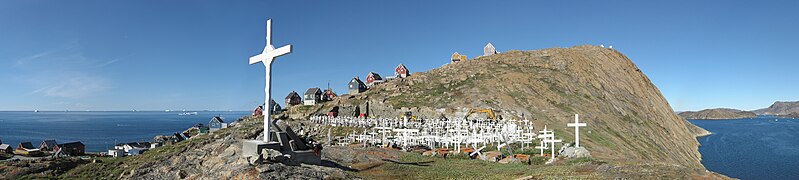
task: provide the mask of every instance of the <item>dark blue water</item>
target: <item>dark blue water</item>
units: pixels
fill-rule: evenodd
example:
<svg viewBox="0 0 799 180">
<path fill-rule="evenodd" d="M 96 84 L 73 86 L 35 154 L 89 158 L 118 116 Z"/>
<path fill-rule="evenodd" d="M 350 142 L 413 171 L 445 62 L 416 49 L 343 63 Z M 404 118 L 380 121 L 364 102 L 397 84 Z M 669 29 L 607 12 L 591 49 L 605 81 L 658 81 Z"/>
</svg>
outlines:
<svg viewBox="0 0 799 180">
<path fill-rule="evenodd" d="M 37 146 L 45 139 L 55 139 L 59 143 L 80 141 L 86 145 L 86 152 L 100 152 L 112 147 L 116 143 L 139 141 L 148 141 L 156 135 L 169 135 L 176 132 L 180 132 L 198 123 L 207 124 L 212 117 L 218 115 L 222 116 L 224 120 L 230 122 L 248 114 L 250 112 L 235 111 L 231 112 L 223 111 L 218 112 L 212 111 L 200 111 L 197 115 L 179 116 L 179 112 L 162 112 L 153 111 L 149 112 L 0 112 L 0 139 L 3 143 L 14 145 L 23 141 L 30 141 Z"/>
<path fill-rule="evenodd" d="M 715 134 L 698 139 L 701 144 L 699 150 L 702 156 L 702 162 L 707 169 L 735 178 L 746 179 L 799 179 L 799 119 L 788 119 L 763 116 L 757 118 L 747 119 L 723 120 L 689 120 L 693 123 Z"/>
</svg>

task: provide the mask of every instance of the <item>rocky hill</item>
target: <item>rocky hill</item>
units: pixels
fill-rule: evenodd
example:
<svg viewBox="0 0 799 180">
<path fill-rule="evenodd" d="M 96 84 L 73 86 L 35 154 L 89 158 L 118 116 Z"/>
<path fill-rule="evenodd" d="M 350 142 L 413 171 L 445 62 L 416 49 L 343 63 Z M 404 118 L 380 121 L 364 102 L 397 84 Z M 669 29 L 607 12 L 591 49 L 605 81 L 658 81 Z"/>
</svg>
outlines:
<svg viewBox="0 0 799 180">
<path fill-rule="evenodd" d="M 787 101 L 777 101 L 767 108 L 759 109 L 752 112 L 754 112 L 761 115 L 780 115 L 789 114 L 793 112 L 799 113 L 799 101 L 795 101 L 791 102 Z"/>
<path fill-rule="evenodd" d="M 721 108 L 716 108 L 714 109 L 707 109 L 699 111 L 688 111 L 679 113 L 679 117 L 680 116 L 686 119 L 715 119 L 713 120 L 722 119 L 735 119 L 748 118 L 752 118 L 758 116 L 754 112 L 738 110 L 737 109 Z"/>
<path fill-rule="evenodd" d="M 617 50 L 593 46 L 578 46 L 569 48 L 555 48 L 527 51 L 512 51 L 447 65 L 426 72 L 414 73 L 408 78 L 389 81 L 360 94 L 341 96 L 338 100 L 310 107 L 306 106 L 294 107 L 289 110 L 292 118 L 303 118 L 311 114 L 323 114 L 337 106 L 342 115 L 353 115 L 353 109 L 368 111 L 370 116 L 387 117 L 399 117 L 404 111 L 410 111 L 421 118 L 462 117 L 470 108 L 488 108 L 499 110 L 501 115 L 507 119 L 526 117 L 533 120 L 535 127 L 540 129 L 546 125 L 567 142 L 573 141 L 573 129 L 566 127 L 576 112 L 588 124 L 581 141 L 596 158 L 613 162 L 656 162 L 702 169 L 701 156 L 698 151 L 698 144 L 688 122 L 676 115 L 658 89 L 631 60 Z"/>
</svg>

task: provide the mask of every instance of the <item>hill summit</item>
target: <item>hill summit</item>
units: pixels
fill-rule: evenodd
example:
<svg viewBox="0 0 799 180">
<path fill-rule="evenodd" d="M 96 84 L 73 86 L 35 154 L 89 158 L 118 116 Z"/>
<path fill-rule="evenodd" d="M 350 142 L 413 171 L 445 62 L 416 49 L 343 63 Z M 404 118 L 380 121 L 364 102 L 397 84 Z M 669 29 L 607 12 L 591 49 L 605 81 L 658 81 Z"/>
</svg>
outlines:
<svg viewBox="0 0 799 180">
<path fill-rule="evenodd" d="M 446 65 L 426 72 L 413 73 L 410 77 L 393 80 L 376 86 L 363 93 L 342 96 L 337 100 L 310 107 L 294 107 L 288 111 L 293 118 L 304 118 L 311 114 L 324 114 L 336 106 L 342 116 L 354 115 L 354 109 L 366 110 L 370 116 L 383 117 L 398 117 L 408 111 L 421 118 L 461 117 L 472 108 L 488 108 L 496 110 L 506 119 L 520 119 L 524 117 L 531 119 L 536 129 L 542 129 L 545 125 L 554 130 L 557 136 L 567 142 L 573 142 L 573 128 L 567 128 L 566 123 L 573 121 L 574 114 L 578 114 L 588 125 L 581 133 L 581 144 L 591 150 L 592 155 L 599 159 L 617 162 L 634 162 L 675 164 L 703 170 L 695 134 L 688 130 L 691 124 L 676 115 L 658 89 L 631 60 L 617 50 L 595 46 L 584 45 L 568 48 L 555 48 L 525 51 L 515 50 Z"/>
</svg>

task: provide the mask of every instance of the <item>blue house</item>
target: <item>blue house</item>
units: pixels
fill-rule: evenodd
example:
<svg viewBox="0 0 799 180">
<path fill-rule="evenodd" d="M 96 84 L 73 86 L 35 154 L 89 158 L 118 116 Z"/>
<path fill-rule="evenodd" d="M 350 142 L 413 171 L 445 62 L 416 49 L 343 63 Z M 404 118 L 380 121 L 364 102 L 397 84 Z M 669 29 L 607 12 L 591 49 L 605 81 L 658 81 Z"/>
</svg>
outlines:
<svg viewBox="0 0 799 180">
<path fill-rule="evenodd" d="M 223 123 L 225 122 L 219 116 L 215 116 L 210 120 L 208 124 L 210 132 L 214 132 L 220 129 L 225 128 L 227 127 L 227 123 Z"/>
</svg>

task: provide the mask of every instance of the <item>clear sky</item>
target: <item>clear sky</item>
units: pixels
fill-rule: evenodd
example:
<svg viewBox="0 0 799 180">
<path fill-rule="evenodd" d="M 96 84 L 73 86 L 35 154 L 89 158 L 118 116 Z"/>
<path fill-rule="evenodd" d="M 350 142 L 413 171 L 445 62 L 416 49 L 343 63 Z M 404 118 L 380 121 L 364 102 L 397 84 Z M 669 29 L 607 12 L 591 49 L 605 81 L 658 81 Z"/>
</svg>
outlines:
<svg viewBox="0 0 799 180">
<path fill-rule="evenodd" d="M 292 89 L 301 93 L 310 87 L 326 87 L 328 82 L 340 94 L 346 93 L 346 83 L 354 76 L 365 77 L 370 70 L 388 76 L 397 64 L 403 63 L 413 72 L 430 70 L 449 62 L 450 55 L 455 51 L 474 57 L 481 54 L 483 45 L 491 41 L 500 51 L 567 47 L 584 44 L 611 45 L 632 59 L 662 92 L 676 111 L 720 107 L 738 108 L 748 110 L 766 107 L 776 100 L 799 100 L 797 73 L 799 50 L 799 1 L 671 1 L 651 2 L 629 1 L 470 1 L 318 1 L 297 3 L 292 1 L 74 1 L 0 0 L 0 110 L 145 110 L 182 109 L 239 110 L 250 109 L 263 101 L 263 65 L 248 65 L 248 58 L 261 52 L 264 46 L 265 19 L 273 18 L 273 45 L 293 44 L 293 53 L 278 58 L 274 64 L 273 97 L 280 102 Z"/>
</svg>

